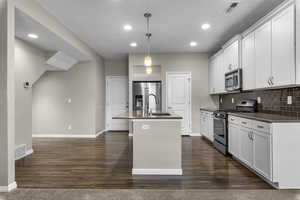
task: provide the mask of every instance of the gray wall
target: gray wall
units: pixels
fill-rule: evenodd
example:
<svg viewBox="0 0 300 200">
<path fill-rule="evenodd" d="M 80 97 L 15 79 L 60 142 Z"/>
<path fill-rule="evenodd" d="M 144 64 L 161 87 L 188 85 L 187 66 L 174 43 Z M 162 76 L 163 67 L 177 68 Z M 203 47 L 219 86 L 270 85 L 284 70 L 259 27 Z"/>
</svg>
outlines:
<svg viewBox="0 0 300 200">
<path fill-rule="evenodd" d="M 33 135 L 85 135 L 94 136 L 97 130 L 101 130 L 104 129 L 104 102 L 102 98 L 104 95 L 104 82 L 99 80 L 104 80 L 104 72 L 102 63 L 88 62 L 82 62 L 72 67 L 69 71 L 63 72 L 46 72 L 34 86 L 33 89 L 33 99 L 32 103 L 33 107 Z M 71 125 L 72 129 L 68 129 L 69 125 Z M 67 101 L 71 98 L 71 103 Z"/>
<path fill-rule="evenodd" d="M 25 81 L 29 81 L 32 84 L 34 84 L 46 70 L 46 66 L 45 62 L 47 53 L 21 40 L 16 38 L 15 43 L 15 141 L 16 147 L 23 144 L 26 144 L 28 150 L 32 148 L 32 88 L 25 89 L 23 85 Z"/>
<path fill-rule="evenodd" d="M 105 60 L 105 75 L 108 76 L 128 76 L 128 60 Z"/>
<path fill-rule="evenodd" d="M 159 54 L 152 54 L 153 65 L 160 65 L 162 72 L 162 79 L 163 83 L 165 82 L 166 72 L 192 72 L 192 133 L 200 133 L 200 107 L 217 107 L 218 103 L 218 99 L 214 99 L 209 95 L 208 78 L 208 61 L 209 63 L 208 55 L 204 53 L 163 53 Z M 143 65 L 144 54 L 130 54 L 129 57 L 129 80 L 133 79 L 132 78 L 131 71 L 133 66 L 138 65 Z M 130 99 L 130 109 L 132 109 L 132 103 L 131 94 L 129 95 Z M 166 95 L 165 93 L 166 89 L 164 84 L 163 95 L 164 99 Z M 164 101 L 163 108 L 165 108 L 165 99 Z"/>
</svg>

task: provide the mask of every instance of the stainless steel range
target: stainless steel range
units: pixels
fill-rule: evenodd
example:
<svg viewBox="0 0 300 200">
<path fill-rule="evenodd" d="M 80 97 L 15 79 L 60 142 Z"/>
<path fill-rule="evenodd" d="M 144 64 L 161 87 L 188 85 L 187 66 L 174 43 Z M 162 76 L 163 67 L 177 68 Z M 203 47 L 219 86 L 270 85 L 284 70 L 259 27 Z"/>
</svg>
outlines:
<svg viewBox="0 0 300 200">
<path fill-rule="evenodd" d="M 224 154 L 225 155 L 229 154 L 228 153 L 228 113 L 233 112 L 256 112 L 257 104 L 256 100 L 244 100 L 242 101 L 236 105 L 236 109 L 219 110 L 214 112 L 214 147 Z"/>
</svg>

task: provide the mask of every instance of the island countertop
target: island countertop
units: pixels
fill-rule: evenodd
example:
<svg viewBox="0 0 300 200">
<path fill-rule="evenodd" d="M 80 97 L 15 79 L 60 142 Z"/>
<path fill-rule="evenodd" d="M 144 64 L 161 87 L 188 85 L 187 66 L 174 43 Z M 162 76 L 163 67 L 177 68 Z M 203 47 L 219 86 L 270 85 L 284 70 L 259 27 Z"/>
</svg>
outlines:
<svg viewBox="0 0 300 200">
<path fill-rule="evenodd" d="M 112 118 L 115 119 L 183 119 L 182 117 L 173 113 L 170 113 L 170 115 L 146 115 L 142 112 L 136 111 L 132 111 L 134 112 L 126 112 L 121 114 L 114 117 Z"/>
</svg>

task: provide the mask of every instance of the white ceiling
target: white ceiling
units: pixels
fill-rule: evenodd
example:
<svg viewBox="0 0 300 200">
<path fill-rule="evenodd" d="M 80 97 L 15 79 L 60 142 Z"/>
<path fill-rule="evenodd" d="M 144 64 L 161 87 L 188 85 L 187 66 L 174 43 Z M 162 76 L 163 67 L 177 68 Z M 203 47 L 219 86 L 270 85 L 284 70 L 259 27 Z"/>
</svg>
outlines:
<svg viewBox="0 0 300 200">
<path fill-rule="evenodd" d="M 17 37 L 28 42 L 37 47 L 45 51 L 53 52 L 60 51 L 80 61 L 84 61 L 89 59 L 88 57 L 69 44 L 49 30 L 42 25 L 35 21 L 30 17 L 21 11 L 17 9 L 16 10 L 16 16 L 15 20 L 16 22 L 15 29 L 15 33 L 16 37 Z M 38 35 L 40 37 L 37 39 L 32 39 L 27 36 L 29 33 L 33 33 Z"/>
<path fill-rule="evenodd" d="M 148 7 L 153 15 L 151 19 L 151 31 L 153 35 L 152 42 L 152 52 L 211 52 L 216 50 L 226 41 L 236 34 L 242 31 L 277 5 L 284 0 L 240 0 L 240 6 L 230 14 L 226 14 L 225 11 L 230 4 L 231 0 L 36 0 L 61 22 L 101 55 L 105 58 L 110 59 L 124 58 L 129 52 L 145 52 L 146 44 L 144 35 L 146 30 L 145 21 L 143 15 Z M 212 26 L 211 30 L 205 31 L 201 30 L 201 24 L 208 21 Z M 122 29 L 124 24 L 131 24 L 133 28 L 132 32 L 126 32 Z M 189 44 L 191 40 L 199 42 L 197 47 L 191 48 Z M 134 41 L 140 45 L 134 49 L 128 45 Z"/>
</svg>

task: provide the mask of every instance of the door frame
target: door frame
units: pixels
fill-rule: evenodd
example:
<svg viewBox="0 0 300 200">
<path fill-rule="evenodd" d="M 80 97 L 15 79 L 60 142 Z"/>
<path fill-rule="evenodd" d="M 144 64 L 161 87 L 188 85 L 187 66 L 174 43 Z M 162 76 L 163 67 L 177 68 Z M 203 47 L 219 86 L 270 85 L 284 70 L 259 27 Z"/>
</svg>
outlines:
<svg viewBox="0 0 300 200">
<path fill-rule="evenodd" d="M 110 105 L 108 101 L 109 100 L 108 96 L 109 98 L 109 91 L 108 82 L 114 79 L 126 79 L 128 82 L 128 76 L 124 76 L 126 75 L 122 76 L 106 76 L 105 81 L 105 130 L 109 130 L 108 123 L 108 116 L 109 114 L 108 109 L 109 105 Z"/>
<path fill-rule="evenodd" d="M 167 71 L 166 73 L 166 77 L 165 81 L 166 85 L 166 94 L 165 92 L 166 98 L 166 111 L 168 107 L 168 76 L 174 74 L 172 75 L 184 74 L 188 76 L 189 82 L 189 86 L 188 84 L 189 90 L 189 107 L 188 105 L 189 113 L 189 119 L 190 119 L 189 123 L 190 127 L 189 128 L 189 132 L 187 133 L 182 133 L 182 135 L 188 135 L 186 136 L 192 135 L 192 72 L 180 71 Z"/>
</svg>

